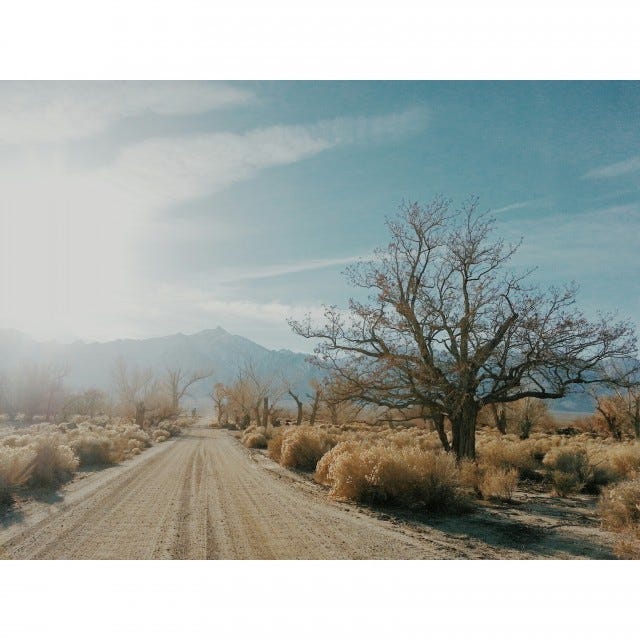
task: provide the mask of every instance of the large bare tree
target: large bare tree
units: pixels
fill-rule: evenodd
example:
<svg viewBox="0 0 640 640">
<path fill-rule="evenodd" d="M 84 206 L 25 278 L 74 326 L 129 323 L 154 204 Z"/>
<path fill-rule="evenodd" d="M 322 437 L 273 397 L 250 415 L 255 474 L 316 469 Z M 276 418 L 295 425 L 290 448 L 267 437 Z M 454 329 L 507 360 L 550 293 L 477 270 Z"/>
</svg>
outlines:
<svg viewBox="0 0 640 640">
<path fill-rule="evenodd" d="M 315 362 L 331 371 L 345 397 L 393 409 L 419 408 L 435 422 L 442 439 L 445 419 L 451 422 L 452 448 L 458 458 L 475 458 L 475 427 L 479 409 L 488 404 L 513 402 L 523 398 L 559 398 L 585 385 L 612 379 L 602 365 L 610 360 L 635 355 L 636 343 L 632 325 L 604 316 L 590 322 L 576 307 L 576 286 L 541 289 L 529 283 L 530 272 L 518 273 L 508 267 L 517 247 L 494 237 L 493 219 L 479 211 L 476 198 L 454 211 L 449 200 L 439 197 L 425 206 L 415 203 L 401 207 L 399 215 L 387 223 L 391 238 L 387 247 L 377 250 L 373 260 L 362 261 L 347 271 L 351 283 L 369 294 L 367 301 L 351 300 L 347 313 L 332 307 L 325 308 L 325 325 L 315 327 L 309 318 L 289 321 L 295 333 L 318 340 Z"/>
</svg>

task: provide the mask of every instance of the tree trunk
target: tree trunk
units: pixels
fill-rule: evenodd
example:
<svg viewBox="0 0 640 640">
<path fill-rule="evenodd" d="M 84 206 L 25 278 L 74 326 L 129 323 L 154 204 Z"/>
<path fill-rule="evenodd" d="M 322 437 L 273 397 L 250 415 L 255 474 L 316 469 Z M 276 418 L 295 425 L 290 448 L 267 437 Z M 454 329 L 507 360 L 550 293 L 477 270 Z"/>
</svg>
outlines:
<svg viewBox="0 0 640 640">
<path fill-rule="evenodd" d="M 495 425 L 501 434 L 506 435 L 507 429 L 507 420 L 505 408 L 503 407 L 498 408 L 496 404 L 492 404 L 491 406 L 494 419 Z"/>
<path fill-rule="evenodd" d="M 263 407 L 262 426 L 266 427 L 268 426 L 269 414 L 269 402 L 268 397 L 264 397 L 263 402 Z"/>
<path fill-rule="evenodd" d="M 290 390 L 289 389 L 288 393 L 294 400 L 297 406 L 297 412 L 296 425 L 299 426 L 301 425 L 303 414 L 303 404 L 299 397 Z"/>
<path fill-rule="evenodd" d="M 312 427 L 315 423 L 316 418 L 320 400 L 320 394 L 318 390 L 314 397 L 310 417 L 310 424 Z"/>
<path fill-rule="evenodd" d="M 448 438 L 445 428 L 445 417 L 442 413 L 437 413 L 431 417 L 444 449 L 448 453 L 451 449 L 451 445 Z"/>
<path fill-rule="evenodd" d="M 465 458 L 471 459 L 475 459 L 475 436 L 476 422 L 478 411 L 478 406 L 476 402 L 472 400 L 465 400 L 461 408 L 455 413 L 451 417 L 453 435 L 452 448 L 456 455 L 457 460 L 461 460 Z"/>
<path fill-rule="evenodd" d="M 142 427 L 144 426 L 145 406 L 144 402 L 138 402 L 136 405 L 136 410 L 135 421 L 138 426 Z"/>
</svg>

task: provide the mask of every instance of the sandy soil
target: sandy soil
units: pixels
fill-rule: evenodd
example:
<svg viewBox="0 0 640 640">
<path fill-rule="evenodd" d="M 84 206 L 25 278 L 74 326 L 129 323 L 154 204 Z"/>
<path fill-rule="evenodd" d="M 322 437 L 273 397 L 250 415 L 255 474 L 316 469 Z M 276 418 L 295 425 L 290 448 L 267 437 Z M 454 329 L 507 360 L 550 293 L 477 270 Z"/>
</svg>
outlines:
<svg viewBox="0 0 640 640">
<path fill-rule="evenodd" d="M 58 491 L 24 501 L 0 519 L 0 556 L 7 558 L 72 559 L 338 559 L 382 558 L 397 559 L 487 558 L 610 558 L 611 538 L 599 529 L 593 514 L 594 499 L 585 497 L 564 500 L 520 492 L 515 503 L 507 506 L 484 505 L 467 515 L 430 517 L 392 510 L 382 511 L 330 501 L 325 490 L 299 474 L 283 469 L 258 452 L 245 450 L 229 432 L 199 426 L 191 429 L 178 439 L 160 444 L 122 465 L 85 474 Z"/>
</svg>

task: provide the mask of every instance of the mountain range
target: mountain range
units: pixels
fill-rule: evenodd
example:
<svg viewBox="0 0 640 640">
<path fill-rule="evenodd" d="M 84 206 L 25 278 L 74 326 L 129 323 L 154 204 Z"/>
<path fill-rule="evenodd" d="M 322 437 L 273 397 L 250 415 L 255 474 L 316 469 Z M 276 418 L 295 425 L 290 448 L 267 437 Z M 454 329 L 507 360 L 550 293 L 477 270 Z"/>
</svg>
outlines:
<svg viewBox="0 0 640 640">
<path fill-rule="evenodd" d="M 194 384 L 190 390 L 195 404 L 200 405 L 208 396 L 214 383 L 231 383 L 241 367 L 251 363 L 260 374 L 266 376 L 281 374 L 299 391 L 306 390 L 308 382 L 312 377 L 321 377 L 321 373 L 306 361 L 307 354 L 284 350 L 270 350 L 246 338 L 229 333 L 220 327 L 190 335 L 181 334 L 145 339 L 127 339 L 104 342 L 75 342 L 68 344 L 56 342 L 39 342 L 16 330 L 0 329 L 0 370 L 11 369 L 25 362 L 63 366 L 67 372 L 64 383 L 72 389 L 85 389 L 93 387 L 109 390 L 113 387 L 113 369 L 121 358 L 129 367 L 150 368 L 160 376 L 169 368 L 181 367 L 185 373 L 201 370 L 213 372 L 210 377 Z"/>
<path fill-rule="evenodd" d="M 270 350 L 242 336 L 232 334 L 220 327 L 190 335 L 180 333 L 168 336 L 144 339 L 127 339 L 104 342 L 75 342 L 68 344 L 56 342 L 37 342 L 22 332 L 8 329 L 0 329 L 0 371 L 10 369 L 24 362 L 63 365 L 67 371 L 66 384 L 73 389 L 85 389 L 93 387 L 109 390 L 113 387 L 112 371 L 120 358 L 129 365 L 143 369 L 150 368 L 160 375 L 168 368 L 180 367 L 187 373 L 198 370 L 212 371 L 211 377 L 194 384 L 190 390 L 193 397 L 193 404 L 201 409 L 210 404 L 207 398 L 215 382 L 230 383 L 244 364 L 252 363 L 259 373 L 266 376 L 281 375 L 300 393 L 308 391 L 311 378 L 323 378 L 323 373 L 306 361 L 307 354 L 285 350 Z M 549 403 L 553 411 L 592 412 L 594 407 L 592 399 L 585 393 L 578 393 Z"/>
</svg>

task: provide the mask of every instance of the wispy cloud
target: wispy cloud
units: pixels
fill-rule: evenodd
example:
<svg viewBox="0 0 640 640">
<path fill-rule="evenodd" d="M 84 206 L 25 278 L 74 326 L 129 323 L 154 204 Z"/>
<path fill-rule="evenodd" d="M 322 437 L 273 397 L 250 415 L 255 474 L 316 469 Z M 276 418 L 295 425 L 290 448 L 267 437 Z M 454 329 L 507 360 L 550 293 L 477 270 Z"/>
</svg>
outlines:
<svg viewBox="0 0 640 640">
<path fill-rule="evenodd" d="M 330 267 L 351 264 L 360 260 L 371 260 L 376 257 L 372 254 L 321 259 L 310 259 L 302 261 L 269 265 L 253 269 L 241 270 L 234 270 L 222 274 L 220 282 L 229 283 L 246 280 L 251 280 L 275 277 L 297 273 L 322 269 Z"/>
<path fill-rule="evenodd" d="M 105 170 L 106 176 L 130 193 L 153 199 L 159 204 L 213 193 L 239 181 L 249 178 L 259 171 L 271 167 L 290 164 L 338 146 L 358 144 L 376 144 L 408 135 L 427 125 L 427 113 L 420 108 L 371 118 L 362 117 L 344 118 L 321 121 L 307 125 L 277 126 L 251 130 L 240 134 L 230 133 L 215 133 L 193 137 L 177 137 L 153 139 L 128 147 L 113 166 Z"/>
<path fill-rule="evenodd" d="M 635 156 L 626 160 L 596 168 L 584 174 L 582 179 L 606 179 L 619 177 L 640 172 L 640 156 Z"/>
<path fill-rule="evenodd" d="M 540 198 L 529 200 L 516 202 L 491 211 L 492 214 L 498 214 L 528 208 L 545 204 L 549 202 L 549 198 Z"/>
<path fill-rule="evenodd" d="M 151 112 L 163 115 L 197 114 L 224 107 L 246 104 L 252 100 L 252 94 L 244 89 L 219 83 L 185 82 L 176 83 L 168 82 L 57 82 L 53 83 L 37 82 L 2 82 L 0 86 L 0 143 L 13 144 L 54 143 L 89 137 L 100 133 L 116 122 L 124 118 Z"/>
<path fill-rule="evenodd" d="M 70 166 L 62 150 L 55 147 L 40 147 L 37 153 L 20 155 L 5 165 L 0 173 L 0 226 L 7 241 L 0 255 L 0 271 L 5 274 L 0 284 L 0 321 L 10 326 L 22 326 L 25 318 L 32 318 L 44 326 L 96 326 L 105 318 L 112 318 L 111 305 L 123 308 L 129 299 L 137 310 L 130 314 L 148 317 L 151 308 L 139 297 L 143 276 L 139 271 L 139 252 L 143 238 L 153 237 L 154 226 L 161 217 L 157 214 L 178 203 L 218 192 L 269 168 L 295 163 L 339 146 L 394 141 L 426 125 L 426 114 L 421 111 L 408 111 L 375 118 L 342 118 L 301 125 L 258 128 L 241 133 L 217 133 L 149 139 L 124 148 L 111 165 L 89 168 Z M 263 270 L 240 271 L 238 277 L 266 277 L 350 262 L 350 256 L 274 265 Z M 277 306 L 254 311 L 267 312 L 274 318 Z M 240 305 L 235 312 L 248 314 L 252 308 Z M 173 300 L 166 300 L 167 309 L 175 310 Z M 163 108 L 183 108 L 177 103 Z"/>
</svg>

